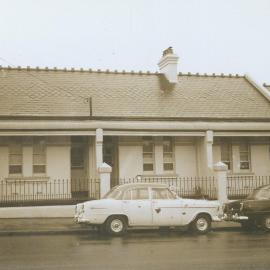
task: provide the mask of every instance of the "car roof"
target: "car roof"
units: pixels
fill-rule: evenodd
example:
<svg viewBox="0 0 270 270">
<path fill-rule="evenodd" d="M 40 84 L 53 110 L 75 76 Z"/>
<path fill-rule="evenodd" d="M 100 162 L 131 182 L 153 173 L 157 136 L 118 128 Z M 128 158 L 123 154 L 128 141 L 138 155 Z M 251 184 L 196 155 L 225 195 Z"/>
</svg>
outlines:
<svg viewBox="0 0 270 270">
<path fill-rule="evenodd" d="M 270 185 L 268 184 L 269 185 L 264 185 L 257 188 L 255 189 L 257 190 L 266 189 L 266 190 L 270 189 Z"/>
<path fill-rule="evenodd" d="M 155 183 L 128 183 L 124 184 L 117 186 L 122 189 L 135 188 L 140 187 L 144 187 L 145 189 L 145 187 L 162 188 L 168 188 L 168 185 L 167 184 Z"/>
</svg>

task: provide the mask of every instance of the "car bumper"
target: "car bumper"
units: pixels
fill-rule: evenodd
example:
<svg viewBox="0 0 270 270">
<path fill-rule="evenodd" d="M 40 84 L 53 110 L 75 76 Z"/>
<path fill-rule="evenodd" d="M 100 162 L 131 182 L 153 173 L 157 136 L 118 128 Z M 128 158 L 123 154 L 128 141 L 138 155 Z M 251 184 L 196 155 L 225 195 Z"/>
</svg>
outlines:
<svg viewBox="0 0 270 270">
<path fill-rule="evenodd" d="M 74 222 L 78 224 L 91 224 L 89 220 L 87 219 L 76 216 L 74 218 Z"/>
<path fill-rule="evenodd" d="M 232 215 L 224 214 L 222 218 L 222 219 L 226 221 L 237 221 L 235 222 L 239 221 L 248 220 L 248 217 L 246 216 L 238 215 L 237 213 Z"/>
</svg>

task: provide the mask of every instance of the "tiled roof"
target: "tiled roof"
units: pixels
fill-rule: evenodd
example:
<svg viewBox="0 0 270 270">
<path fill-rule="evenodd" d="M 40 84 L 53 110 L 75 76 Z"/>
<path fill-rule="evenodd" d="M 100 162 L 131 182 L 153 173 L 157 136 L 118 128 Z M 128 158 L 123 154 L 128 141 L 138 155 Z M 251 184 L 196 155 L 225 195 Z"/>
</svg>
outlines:
<svg viewBox="0 0 270 270">
<path fill-rule="evenodd" d="M 0 116 L 19 116 L 74 117 L 79 116 L 88 117 L 90 113 L 89 97 L 92 99 L 92 113 L 94 117 L 123 117 L 146 118 L 229 118 L 236 119 L 240 118 L 244 119 L 255 118 L 270 119 L 270 102 L 243 76 L 217 75 L 182 74 L 178 75 L 179 83 L 173 87 L 169 85 L 163 74 L 146 72 L 124 72 L 69 70 L 17 68 L 0 68 Z"/>
</svg>

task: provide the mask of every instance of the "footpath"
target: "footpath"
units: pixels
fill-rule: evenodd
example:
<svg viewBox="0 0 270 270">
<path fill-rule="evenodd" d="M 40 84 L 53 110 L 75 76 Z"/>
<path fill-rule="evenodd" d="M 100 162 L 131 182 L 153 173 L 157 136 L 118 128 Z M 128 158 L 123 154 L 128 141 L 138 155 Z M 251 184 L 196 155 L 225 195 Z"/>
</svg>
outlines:
<svg viewBox="0 0 270 270">
<path fill-rule="evenodd" d="M 62 234 L 81 234 L 96 233 L 96 230 L 88 226 L 84 226 L 74 223 L 73 218 L 67 217 L 69 218 L 4 218 L 0 219 L 0 236 L 25 235 L 39 235 Z M 221 221 L 223 222 L 216 222 L 212 223 L 213 231 L 217 231 L 236 230 L 241 226 L 237 223 Z"/>
</svg>

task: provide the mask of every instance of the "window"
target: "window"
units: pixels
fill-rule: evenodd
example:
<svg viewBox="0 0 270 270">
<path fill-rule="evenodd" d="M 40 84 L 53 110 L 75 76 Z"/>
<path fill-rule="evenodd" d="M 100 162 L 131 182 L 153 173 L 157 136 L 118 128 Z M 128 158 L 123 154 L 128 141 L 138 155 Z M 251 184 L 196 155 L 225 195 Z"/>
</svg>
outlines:
<svg viewBox="0 0 270 270">
<path fill-rule="evenodd" d="M 13 138 L 10 140 L 9 147 L 9 174 L 22 174 L 22 163 L 23 159 L 22 152 L 22 142 L 21 138 Z"/>
<path fill-rule="evenodd" d="M 152 199 L 164 199 L 162 200 L 171 199 L 175 199 L 175 196 L 166 188 L 152 188 Z"/>
<path fill-rule="evenodd" d="M 138 189 L 133 189 L 132 192 L 132 199 L 135 200 L 142 200 L 149 199 L 149 195 L 148 188 L 136 188 Z"/>
<path fill-rule="evenodd" d="M 45 138 L 41 137 L 35 137 L 33 140 L 33 174 L 45 174 L 46 172 L 46 143 Z"/>
<path fill-rule="evenodd" d="M 166 172 L 170 171 L 170 172 L 174 170 L 174 160 L 173 155 L 174 157 L 173 149 L 173 145 L 172 138 L 170 137 L 164 137 L 163 140 L 163 168 Z"/>
<path fill-rule="evenodd" d="M 223 143 L 221 146 L 221 161 L 228 166 L 228 170 L 232 170 L 232 147 L 230 143 Z"/>
<path fill-rule="evenodd" d="M 154 172 L 154 146 L 153 141 L 151 137 L 143 137 L 143 171 L 149 173 Z"/>
<path fill-rule="evenodd" d="M 239 145 L 240 161 L 240 169 L 243 170 L 249 170 L 250 168 L 250 149 L 248 144 L 246 142 L 245 144 L 241 144 Z"/>
</svg>

